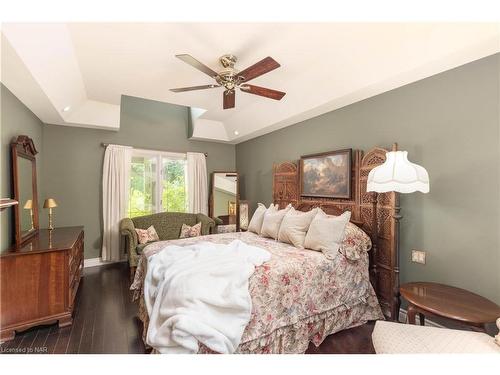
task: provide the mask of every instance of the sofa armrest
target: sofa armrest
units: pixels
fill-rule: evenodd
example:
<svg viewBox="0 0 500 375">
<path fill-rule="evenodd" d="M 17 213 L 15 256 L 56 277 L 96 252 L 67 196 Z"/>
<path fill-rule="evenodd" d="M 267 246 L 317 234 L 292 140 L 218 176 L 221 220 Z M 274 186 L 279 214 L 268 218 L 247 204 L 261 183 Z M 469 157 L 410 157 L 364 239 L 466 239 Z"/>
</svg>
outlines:
<svg viewBox="0 0 500 375">
<path fill-rule="evenodd" d="M 223 220 L 217 217 L 213 218 L 214 221 L 216 226 L 219 225 L 223 225 L 224 221 L 223 223 Z"/>
<path fill-rule="evenodd" d="M 206 235 L 210 234 L 211 230 L 211 229 L 215 228 L 215 224 L 214 220 L 205 215 L 200 213 L 196 215 L 196 218 L 197 222 L 201 222 L 202 224 L 202 235 Z"/>
<path fill-rule="evenodd" d="M 129 258 L 129 263 L 130 267 L 136 267 L 138 262 L 139 257 L 136 250 L 138 243 L 137 233 L 136 233 L 134 224 L 130 218 L 123 218 L 120 223 L 120 234 L 126 238 L 125 244 L 126 248 Z"/>
</svg>

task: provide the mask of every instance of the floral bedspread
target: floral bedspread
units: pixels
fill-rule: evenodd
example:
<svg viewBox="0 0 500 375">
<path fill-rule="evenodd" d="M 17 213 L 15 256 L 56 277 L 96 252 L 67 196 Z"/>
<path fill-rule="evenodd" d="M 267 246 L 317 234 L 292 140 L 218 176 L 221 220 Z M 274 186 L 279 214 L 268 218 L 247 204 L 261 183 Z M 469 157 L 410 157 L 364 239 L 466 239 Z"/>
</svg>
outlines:
<svg viewBox="0 0 500 375">
<path fill-rule="evenodd" d="M 131 288 L 134 292 L 134 298 L 140 300 L 140 317 L 147 328 L 148 318 L 142 302 L 143 281 L 145 276 L 148 257 L 169 245 L 188 245 L 201 241 L 226 244 L 236 239 L 265 249 L 271 253 L 271 260 L 256 268 L 249 281 L 249 289 L 252 300 L 252 311 L 251 318 L 243 334 L 239 352 L 304 352 L 310 340 L 319 345 L 326 335 L 353 326 L 362 324 L 369 320 L 383 319 L 383 315 L 369 280 L 368 267 L 368 253 L 362 253 L 358 260 L 353 261 L 340 254 L 333 260 L 329 260 L 320 252 L 298 249 L 288 244 L 283 243 L 248 232 L 238 232 L 203 236 L 195 238 L 156 242 L 146 247 L 140 259 L 134 281 Z M 302 342 L 281 342 L 288 337 L 292 341 Z"/>
</svg>

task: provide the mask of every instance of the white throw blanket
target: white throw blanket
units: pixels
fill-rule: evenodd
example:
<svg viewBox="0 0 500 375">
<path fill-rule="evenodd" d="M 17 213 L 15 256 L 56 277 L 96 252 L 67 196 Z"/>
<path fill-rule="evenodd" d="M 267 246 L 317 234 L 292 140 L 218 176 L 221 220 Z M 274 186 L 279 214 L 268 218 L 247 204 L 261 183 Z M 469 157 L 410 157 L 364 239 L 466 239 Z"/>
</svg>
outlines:
<svg viewBox="0 0 500 375">
<path fill-rule="evenodd" d="M 252 308 L 251 298 L 248 288 L 248 280 L 257 266 L 270 259 L 270 253 L 260 248 L 248 245 L 241 241 L 236 240 L 227 245 L 204 242 L 184 247 L 171 245 L 149 258 L 144 287 L 145 303 L 150 317 L 146 342 L 161 353 L 198 353 L 199 342 L 218 353 L 233 353 L 239 345 L 244 330 L 250 319 Z"/>
</svg>

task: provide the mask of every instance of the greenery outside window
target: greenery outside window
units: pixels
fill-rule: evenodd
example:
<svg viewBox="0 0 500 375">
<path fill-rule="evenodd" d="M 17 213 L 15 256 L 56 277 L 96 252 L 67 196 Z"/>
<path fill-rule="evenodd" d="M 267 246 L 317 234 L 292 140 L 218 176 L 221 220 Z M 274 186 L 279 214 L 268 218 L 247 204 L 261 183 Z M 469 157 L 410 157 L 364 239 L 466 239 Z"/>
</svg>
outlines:
<svg viewBox="0 0 500 375">
<path fill-rule="evenodd" d="M 129 217 L 133 217 L 168 211 L 173 212 L 187 212 L 186 165 L 186 155 L 181 153 L 175 153 L 141 150 L 133 150 L 131 164 L 130 187 L 129 203 L 128 208 Z"/>
</svg>

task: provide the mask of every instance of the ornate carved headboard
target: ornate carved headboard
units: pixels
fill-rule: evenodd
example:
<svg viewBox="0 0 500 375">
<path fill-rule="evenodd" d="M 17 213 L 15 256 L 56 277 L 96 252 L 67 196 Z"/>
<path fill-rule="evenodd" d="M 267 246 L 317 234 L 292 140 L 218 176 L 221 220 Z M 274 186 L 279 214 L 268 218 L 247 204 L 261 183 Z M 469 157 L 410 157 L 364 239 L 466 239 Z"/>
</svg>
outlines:
<svg viewBox="0 0 500 375">
<path fill-rule="evenodd" d="M 365 154 L 360 150 L 353 151 L 352 170 L 351 199 L 300 197 L 300 172 L 297 161 L 280 163 L 273 166 L 273 202 L 283 208 L 290 204 L 299 210 L 305 211 L 315 207 L 321 207 L 327 214 L 338 215 L 347 210 L 351 211 L 351 221 L 363 229 L 370 237 L 373 243 L 372 249 L 369 253 L 370 261 L 370 279 L 379 299 L 380 304 L 386 317 L 394 320 L 398 319 L 399 305 L 399 260 L 396 228 L 399 211 L 397 193 L 367 193 L 366 188 L 369 171 L 384 162 L 386 150 L 382 148 L 374 148 Z"/>
</svg>

